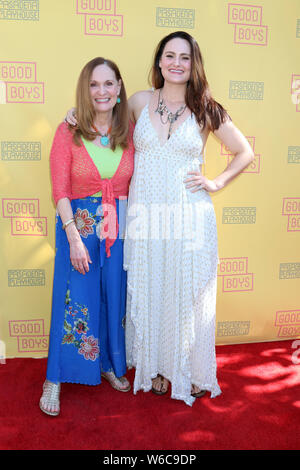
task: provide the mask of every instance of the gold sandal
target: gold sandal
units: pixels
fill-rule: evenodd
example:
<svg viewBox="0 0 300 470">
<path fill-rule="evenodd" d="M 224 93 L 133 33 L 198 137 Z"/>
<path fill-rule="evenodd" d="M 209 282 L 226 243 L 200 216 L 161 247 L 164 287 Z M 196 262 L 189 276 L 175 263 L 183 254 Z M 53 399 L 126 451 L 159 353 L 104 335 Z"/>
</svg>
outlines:
<svg viewBox="0 0 300 470">
<path fill-rule="evenodd" d="M 101 372 L 101 377 L 105 378 L 115 390 L 122 392 L 126 392 L 130 391 L 131 387 L 130 383 L 128 381 L 125 376 L 121 377 L 116 377 L 116 375 L 112 372 Z M 124 385 L 126 385 L 126 388 L 124 388 Z"/>
<path fill-rule="evenodd" d="M 152 392 L 158 395 L 163 395 L 167 393 L 169 385 L 169 381 L 159 374 L 158 374 L 156 378 L 152 379 Z M 159 381 L 159 388 L 155 388 L 153 382 L 158 379 Z"/>
<path fill-rule="evenodd" d="M 57 384 L 46 380 L 43 385 L 43 393 L 40 399 L 39 406 L 41 410 L 46 414 L 51 416 L 55 416 L 59 415 L 60 411 L 60 399 L 59 401 L 60 393 L 60 383 Z"/>
</svg>

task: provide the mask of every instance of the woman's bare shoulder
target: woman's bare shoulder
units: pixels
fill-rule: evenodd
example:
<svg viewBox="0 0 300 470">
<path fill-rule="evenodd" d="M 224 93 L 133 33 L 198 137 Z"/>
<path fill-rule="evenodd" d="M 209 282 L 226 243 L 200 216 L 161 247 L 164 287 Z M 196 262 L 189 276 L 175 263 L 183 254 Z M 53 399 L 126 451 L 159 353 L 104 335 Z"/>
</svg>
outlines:
<svg viewBox="0 0 300 470">
<path fill-rule="evenodd" d="M 139 91 L 135 93 L 129 98 L 128 102 L 130 114 L 132 119 L 136 122 L 142 110 L 149 102 L 153 94 L 153 90 L 152 89 L 148 90 Z"/>
<path fill-rule="evenodd" d="M 133 94 L 129 99 L 129 101 L 136 103 L 142 103 L 147 104 L 147 103 L 152 95 L 153 95 L 153 90 L 151 89 L 147 89 L 149 90 L 145 90 L 139 91 Z"/>
</svg>

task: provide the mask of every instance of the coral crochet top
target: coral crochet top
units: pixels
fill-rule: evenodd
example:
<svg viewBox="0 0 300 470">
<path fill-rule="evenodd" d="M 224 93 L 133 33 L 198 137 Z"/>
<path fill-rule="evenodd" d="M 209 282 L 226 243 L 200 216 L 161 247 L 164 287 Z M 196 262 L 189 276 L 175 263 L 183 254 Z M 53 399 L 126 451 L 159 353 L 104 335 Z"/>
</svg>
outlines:
<svg viewBox="0 0 300 470">
<path fill-rule="evenodd" d="M 117 237 L 118 231 L 118 223 L 115 198 L 126 198 L 128 195 L 129 186 L 134 167 L 133 124 L 130 125 L 128 141 L 128 148 L 123 151 L 122 157 L 119 165 L 115 173 L 111 179 L 102 179 L 100 174 L 95 164 L 83 144 L 79 147 L 73 142 L 73 135 L 65 121 L 58 126 L 55 134 L 50 154 L 50 165 L 52 184 L 52 191 L 55 204 L 62 198 L 67 198 L 70 200 L 90 196 L 100 191 L 102 192 L 102 202 L 105 220 L 107 223 L 104 227 L 104 235 L 106 239 L 106 251 L 108 258 L 110 255 L 110 249 Z"/>
</svg>

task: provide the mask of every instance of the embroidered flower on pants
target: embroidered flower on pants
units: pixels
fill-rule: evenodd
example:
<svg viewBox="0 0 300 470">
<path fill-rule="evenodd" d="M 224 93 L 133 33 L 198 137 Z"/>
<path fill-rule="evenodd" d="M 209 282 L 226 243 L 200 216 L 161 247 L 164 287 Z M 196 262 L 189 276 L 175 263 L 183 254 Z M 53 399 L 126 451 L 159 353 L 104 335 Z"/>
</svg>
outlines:
<svg viewBox="0 0 300 470">
<path fill-rule="evenodd" d="M 78 208 L 74 216 L 75 218 L 76 226 L 79 232 L 82 237 L 87 238 L 88 236 L 89 235 L 94 233 L 93 225 L 95 224 L 95 221 L 93 217 L 90 217 L 89 213 L 87 209 L 82 210 Z"/>
<path fill-rule="evenodd" d="M 65 315 L 63 327 L 65 333 L 62 340 L 62 344 L 65 346 L 67 345 L 76 348 L 77 352 L 86 360 L 94 361 L 100 356 L 99 340 L 92 335 L 87 337 L 87 333 L 90 329 L 89 325 L 90 315 L 87 305 L 75 301 L 74 297 L 76 297 L 76 292 L 72 294 L 73 301 L 71 297 L 71 292 L 69 288 L 67 288 L 65 299 Z"/>
<path fill-rule="evenodd" d="M 74 342 L 75 338 L 73 334 L 67 334 L 63 336 L 62 344 L 66 344 L 64 343 L 70 344 Z"/>
<path fill-rule="evenodd" d="M 84 336 L 83 335 L 82 340 L 83 340 L 80 345 L 81 346 L 78 352 L 84 356 L 84 359 L 89 360 L 95 361 L 96 359 L 99 355 L 100 350 L 98 344 L 98 339 L 94 338 L 92 335 L 88 337 Z"/>
</svg>

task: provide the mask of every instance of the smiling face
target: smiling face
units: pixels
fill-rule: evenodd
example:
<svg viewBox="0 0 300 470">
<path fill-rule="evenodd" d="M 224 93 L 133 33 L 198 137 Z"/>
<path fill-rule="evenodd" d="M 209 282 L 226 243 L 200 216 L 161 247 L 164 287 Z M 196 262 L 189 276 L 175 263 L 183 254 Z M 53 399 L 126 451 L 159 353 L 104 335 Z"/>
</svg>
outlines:
<svg viewBox="0 0 300 470">
<path fill-rule="evenodd" d="M 182 84 L 187 83 L 190 77 L 191 71 L 191 48 L 189 42 L 186 40 L 178 37 L 168 41 L 164 48 L 159 62 L 159 66 L 161 70 L 162 75 L 165 81 L 172 83 Z"/>
<path fill-rule="evenodd" d="M 97 113 L 103 113 L 111 111 L 114 107 L 116 105 L 117 99 L 121 89 L 121 80 L 117 81 L 115 73 L 107 64 L 102 64 L 95 67 L 92 73 L 90 81 L 90 94 L 94 108 Z"/>
</svg>

